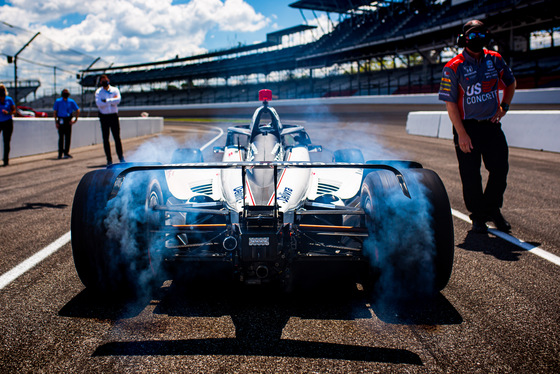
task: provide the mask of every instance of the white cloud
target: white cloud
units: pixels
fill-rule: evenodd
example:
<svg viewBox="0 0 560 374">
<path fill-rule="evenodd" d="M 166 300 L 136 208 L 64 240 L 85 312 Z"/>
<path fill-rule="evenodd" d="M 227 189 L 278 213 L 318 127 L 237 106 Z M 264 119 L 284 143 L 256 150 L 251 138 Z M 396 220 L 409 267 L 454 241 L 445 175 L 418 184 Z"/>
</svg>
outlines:
<svg viewBox="0 0 560 374">
<path fill-rule="evenodd" d="M 75 71 L 84 68 L 97 57 L 101 57 L 105 62 L 117 65 L 130 64 L 170 59 L 178 55 L 182 57 L 205 52 L 203 46 L 205 39 L 218 30 L 229 32 L 253 32 L 265 28 L 271 20 L 258 12 L 244 0 L 192 0 L 184 4 L 173 4 L 172 0 L 97 0 L 85 3 L 81 0 L 8 0 L 6 5 L 0 7 L 0 20 L 32 32 L 15 35 L 0 34 L 0 53 L 12 55 L 28 41 L 38 30 L 42 34 L 21 54 L 21 58 L 41 62 L 46 65 L 55 65 L 63 69 Z M 26 66 L 23 62 L 17 65 L 20 79 L 42 79 L 42 89 L 52 89 L 50 82 L 52 73 L 37 73 L 41 68 L 30 64 Z M 0 62 L 0 81 L 13 77 L 12 67 Z M 71 50 L 80 51 L 90 56 L 59 56 L 61 46 Z M 67 74 L 68 84 L 76 85 L 75 76 Z M 59 73 L 57 80 L 63 80 L 64 75 Z M 42 71 L 49 72 L 45 66 Z"/>
<path fill-rule="evenodd" d="M 218 11 L 217 16 L 219 20 L 220 29 L 227 31 L 236 31 L 251 32 L 259 30 L 265 27 L 269 21 L 269 20 L 262 15 L 255 12 L 253 8 L 242 0 L 226 0 L 223 7 L 218 7 Z M 252 22 L 246 22 L 249 18 Z"/>
</svg>

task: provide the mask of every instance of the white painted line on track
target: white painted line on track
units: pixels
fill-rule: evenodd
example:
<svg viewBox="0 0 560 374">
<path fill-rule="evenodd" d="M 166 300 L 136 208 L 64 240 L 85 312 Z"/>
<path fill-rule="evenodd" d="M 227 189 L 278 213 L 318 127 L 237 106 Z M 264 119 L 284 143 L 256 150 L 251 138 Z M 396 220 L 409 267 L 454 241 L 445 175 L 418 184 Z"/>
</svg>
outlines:
<svg viewBox="0 0 560 374">
<path fill-rule="evenodd" d="M 22 262 L 7 272 L 0 276 L 0 290 L 4 288 L 20 276 L 54 253 L 71 240 L 71 232 L 67 232 L 67 233 L 43 249 Z M 212 129 L 218 130 L 219 134 L 199 149 L 202 151 L 222 136 L 224 132 L 221 128 L 213 126 Z"/>
<path fill-rule="evenodd" d="M 70 241 L 72 233 L 68 232 L 67 233 L 43 249 L 22 262 L 9 271 L 0 276 L 0 290 L 7 286 L 16 279 L 58 250 Z"/>
<path fill-rule="evenodd" d="M 220 128 L 215 126 L 212 126 L 213 129 L 217 129 L 219 131 L 219 135 L 218 135 L 214 138 L 208 142 L 200 148 L 200 151 L 202 151 L 213 143 L 221 137 L 224 133 L 223 129 Z"/>
<path fill-rule="evenodd" d="M 495 236 L 499 237 L 504 240 L 540 257 L 553 263 L 556 265 L 560 266 L 560 257 L 555 255 L 540 248 L 518 239 L 513 236 L 493 228 L 489 228 L 488 231 Z M 456 217 L 466 222 L 471 223 L 470 217 L 452 208 L 452 214 Z"/>
</svg>

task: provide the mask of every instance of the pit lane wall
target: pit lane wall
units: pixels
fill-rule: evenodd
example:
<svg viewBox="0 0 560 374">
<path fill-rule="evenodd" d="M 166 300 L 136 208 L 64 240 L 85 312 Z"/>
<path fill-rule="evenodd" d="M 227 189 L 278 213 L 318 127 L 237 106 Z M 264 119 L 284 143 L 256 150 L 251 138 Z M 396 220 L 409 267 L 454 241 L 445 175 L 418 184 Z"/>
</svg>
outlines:
<svg viewBox="0 0 560 374">
<path fill-rule="evenodd" d="M 506 136 L 509 146 L 530 149 L 556 152 L 560 152 L 560 103 L 560 88 L 546 88 L 544 89 L 516 90 L 509 113 L 501 120 L 503 130 Z M 407 116 L 406 129 L 408 134 L 442 138 L 447 139 L 452 139 L 452 125 L 447 113 L 443 104 L 440 109 L 429 111 L 412 109 Z M 437 100 L 437 96 L 433 94 L 432 99 Z"/>
<path fill-rule="evenodd" d="M 14 130 L 12 136 L 10 148 L 10 158 L 39 154 L 58 151 L 58 134 L 53 117 L 46 118 L 14 118 Z M 140 137 L 146 135 L 158 133 L 163 131 L 163 117 L 150 117 L 146 118 L 140 117 L 120 117 L 120 131 L 121 139 Z M 100 123 L 98 118 L 86 118 L 82 117 L 72 126 L 71 146 L 71 150 L 80 147 L 103 143 L 102 139 Z M 0 147 L 3 153 L 3 145 L 0 141 Z M 112 134 L 110 138 L 112 142 Z"/>
<path fill-rule="evenodd" d="M 530 149 L 556 152 L 560 152 L 560 111 L 551 110 L 549 111 L 509 111 L 505 117 L 501 120 L 503 130 L 506 136 L 509 146 Z M 446 111 L 417 111 L 408 113 L 406 128 L 408 134 L 449 139 L 453 139 L 452 124 Z"/>
</svg>

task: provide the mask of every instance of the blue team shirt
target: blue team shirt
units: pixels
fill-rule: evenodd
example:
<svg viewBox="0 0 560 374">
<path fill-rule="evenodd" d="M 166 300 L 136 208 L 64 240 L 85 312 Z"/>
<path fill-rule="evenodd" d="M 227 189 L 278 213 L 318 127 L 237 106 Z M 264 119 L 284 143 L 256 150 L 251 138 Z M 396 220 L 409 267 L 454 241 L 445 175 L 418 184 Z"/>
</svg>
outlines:
<svg viewBox="0 0 560 374">
<path fill-rule="evenodd" d="M 439 100 L 457 103 L 462 119 L 472 119 L 483 120 L 490 119 L 496 112 L 500 104 L 499 90 L 512 84 L 515 80 L 512 72 L 499 53 L 484 49 L 484 55 L 478 62 L 465 51 L 448 62 L 444 67 L 439 92 Z"/>
<path fill-rule="evenodd" d="M 69 98 L 65 100 L 62 98 L 58 98 L 55 102 L 53 108 L 53 110 L 57 112 L 57 116 L 60 117 L 71 117 L 73 112 L 74 112 L 79 109 L 78 105 L 77 104 L 73 99 Z"/>
<path fill-rule="evenodd" d="M 13 118 L 11 114 L 4 114 L 2 110 L 6 110 L 10 113 L 11 113 L 12 109 L 15 105 L 15 104 L 12 98 L 8 96 L 6 96 L 3 104 L 0 101 L 0 122 L 6 121 Z"/>
</svg>

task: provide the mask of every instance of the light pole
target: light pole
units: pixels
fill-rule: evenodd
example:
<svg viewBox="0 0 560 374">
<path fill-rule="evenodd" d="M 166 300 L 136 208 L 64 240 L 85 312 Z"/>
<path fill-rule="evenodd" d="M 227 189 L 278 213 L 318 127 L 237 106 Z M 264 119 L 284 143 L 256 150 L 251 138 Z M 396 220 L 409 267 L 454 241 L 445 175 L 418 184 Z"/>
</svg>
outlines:
<svg viewBox="0 0 560 374">
<path fill-rule="evenodd" d="M 14 100 L 17 107 L 18 98 L 17 73 L 17 59 L 19 54 L 41 33 L 37 32 L 19 51 L 15 54 L 13 59 L 14 67 Z"/>
<path fill-rule="evenodd" d="M 101 59 L 101 57 L 97 57 L 86 69 L 81 71 L 81 75 L 79 79 L 82 80 L 83 80 L 84 74 L 96 63 Z M 83 82 L 80 82 L 81 88 L 81 106 L 84 110 L 85 112 L 84 99 L 84 87 L 82 83 Z M 89 117 L 89 114 L 90 110 L 88 110 L 88 112 L 87 116 Z"/>
</svg>

